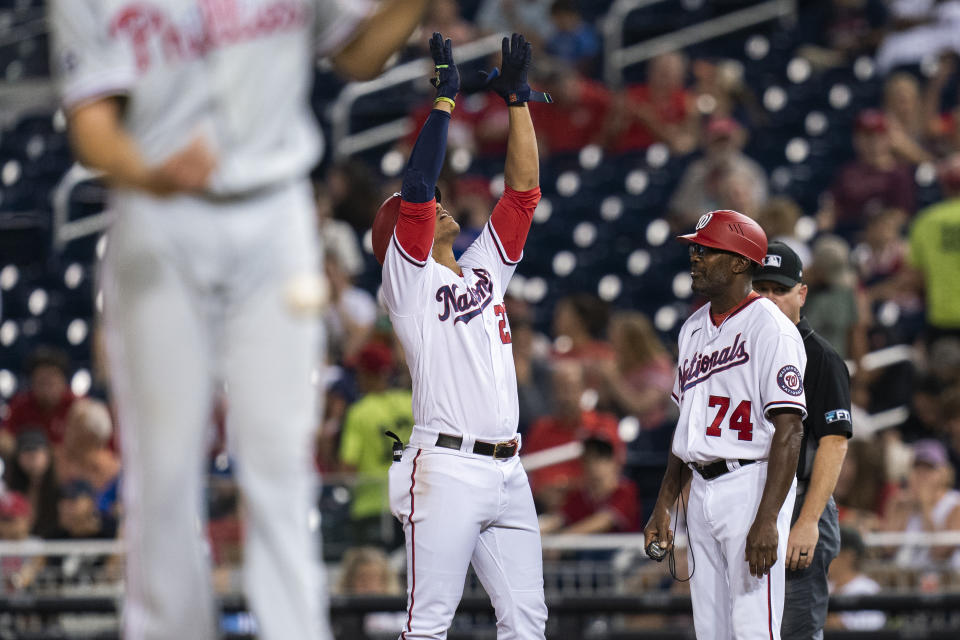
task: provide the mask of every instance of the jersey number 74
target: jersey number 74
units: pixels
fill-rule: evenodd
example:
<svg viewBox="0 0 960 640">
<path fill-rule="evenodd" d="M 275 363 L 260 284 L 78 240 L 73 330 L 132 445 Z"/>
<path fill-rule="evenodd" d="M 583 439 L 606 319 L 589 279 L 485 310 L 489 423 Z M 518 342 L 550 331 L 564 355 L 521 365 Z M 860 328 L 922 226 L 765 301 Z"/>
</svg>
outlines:
<svg viewBox="0 0 960 640">
<path fill-rule="evenodd" d="M 738 439 L 744 441 L 752 441 L 751 404 L 750 400 L 744 400 L 738 404 L 729 418 L 728 427 L 738 432 Z M 711 425 L 706 430 L 706 436 L 722 437 L 721 425 L 729 409 L 731 401 L 729 397 L 719 396 L 709 396 L 708 407 L 719 407 Z"/>
</svg>

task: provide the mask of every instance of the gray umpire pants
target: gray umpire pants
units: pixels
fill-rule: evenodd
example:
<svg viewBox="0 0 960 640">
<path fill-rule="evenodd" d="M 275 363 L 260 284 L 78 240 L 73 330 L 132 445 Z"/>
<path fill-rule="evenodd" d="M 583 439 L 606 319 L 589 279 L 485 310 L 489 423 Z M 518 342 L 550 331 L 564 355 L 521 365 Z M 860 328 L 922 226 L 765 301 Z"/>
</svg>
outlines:
<svg viewBox="0 0 960 640">
<path fill-rule="evenodd" d="M 827 576 L 829 565 L 839 552 L 840 545 L 838 511 L 832 495 L 819 519 L 819 539 L 815 549 L 811 565 L 805 569 L 796 571 L 787 570 L 784 613 L 781 628 L 781 640 L 822 640 L 828 605 L 828 591 Z M 791 524 L 795 523 L 802 508 L 804 495 L 798 493 Z"/>
</svg>

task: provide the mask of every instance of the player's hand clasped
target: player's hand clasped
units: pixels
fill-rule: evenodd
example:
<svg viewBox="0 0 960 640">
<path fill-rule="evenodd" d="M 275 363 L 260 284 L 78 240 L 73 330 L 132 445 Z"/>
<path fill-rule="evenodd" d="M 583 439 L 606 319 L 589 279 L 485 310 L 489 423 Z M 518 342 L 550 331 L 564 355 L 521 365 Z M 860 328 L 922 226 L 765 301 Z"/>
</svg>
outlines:
<svg viewBox="0 0 960 640">
<path fill-rule="evenodd" d="M 450 101 L 451 107 L 460 89 L 460 77 L 459 72 L 454 62 L 452 52 L 452 43 L 450 39 L 444 40 L 440 33 L 434 32 L 429 44 L 431 53 L 435 67 L 435 74 L 430 83 L 437 89 L 436 100 Z"/>
<path fill-rule="evenodd" d="M 754 577 L 761 578 L 767 574 L 777 561 L 777 555 L 779 538 L 776 515 L 774 517 L 761 519 L 758 517 L 754 522 L 749 532 L 746 540 L 745 559 L 749 564 L 750 572 Z"/>
</svg>

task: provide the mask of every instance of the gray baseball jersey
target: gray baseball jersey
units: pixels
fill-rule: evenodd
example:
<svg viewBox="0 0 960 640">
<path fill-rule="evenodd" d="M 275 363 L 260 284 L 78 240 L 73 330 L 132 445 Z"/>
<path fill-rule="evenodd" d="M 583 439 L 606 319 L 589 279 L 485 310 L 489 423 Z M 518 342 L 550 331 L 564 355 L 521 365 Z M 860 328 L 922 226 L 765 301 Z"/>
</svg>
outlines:
<svg viewBox="0 0 960 640">
<path fill-rule="evenodd" d="M 123 627 L 126 640 L 217 637 L 215 605 L 197 515 L 202 511 L 204 447 L 214 392 L 223 381 L 228 389 L 228 437 L 246 504 L 245 589 L 263 639 L 332 638 L 323 616 L 322 575 L 316 562 L 317 541 L 309 526 L 309 511 L 316 501 L 311 439 L 316 425 L 317 393 L 310 383 L 321 338 L 318 320 L 294 313 L 287 296 L 290 284 L 319 271 L 315 214 L 307 174 L 321 153 L 321 139 L 309 102 L 315 57 L 345 44 L 373 5 L 363 0 L 52 0 L 53 57 L 67 111 L 107 96 L 126 96 L 123 124 L 148 164 L 157 164 L 204 133 L 219 161 L 208 193 L 157 198 L 131 189 L 115 189 L 110 200 L 116 215 L 103 265 L 104 324 L 124 459 L 124 536 L 127 548 L 127 575 Z"/>
<path fill-rule="evenodd" d="M 303 176 L 316 164 L 322 150 L 322 140 L 309 103 L 315 52 L 324 55 L 342 45 L 373 6 L 369 0 L 168 0 L 149 2 L 126 0 L 52 0 L 53 64 L 60 79 L 63 99 L 67 109 L 106 95 L 118 94 L 130 97 L 124 121 L 148 163 L 156 163 L 185 146 L 198 132 L 206 134 L 220 161 L 209 190 L 220 195 L 243 193 Z"/>
</svg>

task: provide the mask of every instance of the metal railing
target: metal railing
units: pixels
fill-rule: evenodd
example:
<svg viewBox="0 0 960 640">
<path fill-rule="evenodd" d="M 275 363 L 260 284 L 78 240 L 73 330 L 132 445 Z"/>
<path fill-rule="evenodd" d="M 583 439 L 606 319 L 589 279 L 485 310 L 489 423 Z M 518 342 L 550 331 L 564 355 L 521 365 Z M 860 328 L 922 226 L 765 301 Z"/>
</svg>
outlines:
<svg viewBox="0 0 960 640">
<path fill-rule="evenodd" d="M 357 133 L 350 133 L 350 119 L 357 101 L 363 97 L 382 92 L 428 76 L 431 66 L 430 59 L 424 57 L 395 67 L 373 80 L 351 83 L 345 86 L 329 109 L 332 128 L 331 146 L 335 158 L 339 159 L 399 139 L 409 132 L 411 125 L 409 117 L 400 118 L 367 129 Z M 503 34 L 494 34 L 457 47 L 456 58 L 458 65 L 483 58 L 499 51 Z"/>
<path fill-rule="evenodd" d="M 749 27 L 796 14 L 796 0 L 771 0 L 668 33 L 636 44 L 624 47 L 622 43 L 623 20 L 634 11 L 663 0 L 619 0 L 613 6 L 604 24 L 604 41 L 605 59 L 604 78 L 609 87 L 619 87 L 622 83 L 622 73 L 625 68 L 665 53 L 671 52 Z"/>
</svg>

